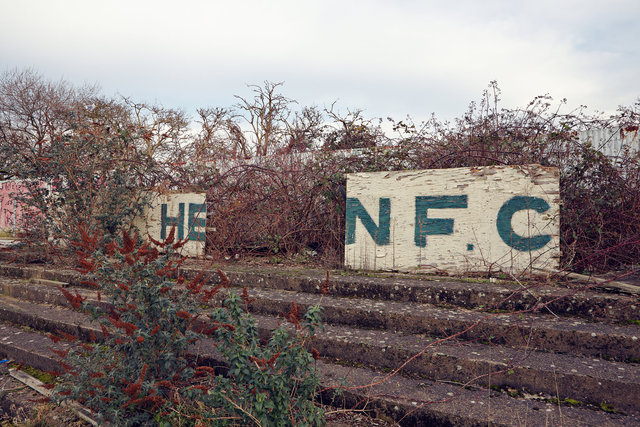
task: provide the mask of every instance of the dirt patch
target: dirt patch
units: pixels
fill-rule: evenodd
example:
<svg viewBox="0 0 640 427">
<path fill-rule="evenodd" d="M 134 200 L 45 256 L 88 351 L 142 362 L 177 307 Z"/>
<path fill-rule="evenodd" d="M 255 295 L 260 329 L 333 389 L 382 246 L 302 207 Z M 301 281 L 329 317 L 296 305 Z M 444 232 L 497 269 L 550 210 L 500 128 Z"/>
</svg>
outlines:
<svg viewBox="0 0 640 427">
<path fill-rule="evenodd" d="M 336 411 L 335 408 L 326 408 L 327 413 L 326 418 L 326 427 L 346 427 L 367 426 L 390 427 L 400 426 L 391 420 L 385 420 L 378 418 L 372 418 L 362 412 L 356 411 Z"/>
<path fill-rule="evenodd" d="M 43 396 L 9 374 L 9 363 L 1 363 L 0 368 L 0 427 L 18 426 L 67 427 L 87 427 L 91 425 L 80 419 L 69 409 L 49 403 L 42 402 Z M 365 425 L 384 427 L 393 427 L 399 425 L 391 420 L 375 419 L 360 411 L 337 410 L 328 406 L 323 408 L 327 412 L 326 421 L 328 427 L 353 427 Z"/>
<path fill-rule="evenodd" d="M 69 427 L 81 427 L 90 426 L 86 422 L 79 420 L 73 412 L 66 408 L 42 402 L 43 396 L 9 374 L 9 363 L 1 363 L 0 368 L 0 426 L 26 426 Z"/>
</svg>

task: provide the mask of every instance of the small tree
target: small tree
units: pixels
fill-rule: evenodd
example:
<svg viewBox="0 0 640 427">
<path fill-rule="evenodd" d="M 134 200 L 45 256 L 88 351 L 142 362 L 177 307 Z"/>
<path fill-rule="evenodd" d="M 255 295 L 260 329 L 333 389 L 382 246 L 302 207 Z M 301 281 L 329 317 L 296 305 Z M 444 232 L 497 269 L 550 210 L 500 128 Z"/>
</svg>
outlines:
<svg viewBox="0 0 640 427">
<path fill-rule="evenodd" d="M 265 81 L 264 86 L 248 85 L 254 95 L 253 100 L 236 96 L 239 101 L 236 106 L 241 112 L 243 118 L 251 128 L 250 132 L 253 138 L 257 156 L 265 156 L 273 151 L 279 145 L 283 143 L 287 130 L 287 123 L 291 113 L 290 106 L 294 101 L 277 92 L 278 89 L 284 82 L 276 83 Z"/>
<path fill-rule="evenodd" d="M 379 127 L 374 124 L 372 120 L 365 119 L 361 110 L 348 111 L 346 115 L 341 115 L 334 111 L 334 105 L 326 112 L 334 122 L 334 128 L 328 132 L 325 138 L 324 147 L 327 150 L 338 150 L 364 148 L 372 148 L 377 146 L 385 139 L 384 134 Z"/>
</svg>

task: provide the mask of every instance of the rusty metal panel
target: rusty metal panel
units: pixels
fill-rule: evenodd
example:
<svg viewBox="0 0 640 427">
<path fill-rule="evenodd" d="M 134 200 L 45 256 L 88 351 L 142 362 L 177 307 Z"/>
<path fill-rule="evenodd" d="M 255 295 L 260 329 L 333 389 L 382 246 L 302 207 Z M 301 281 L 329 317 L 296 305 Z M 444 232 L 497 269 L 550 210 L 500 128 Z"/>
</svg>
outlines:
<svg viewBox="0 0 640 427">
<path fill-rule="evenodd" d="M 558 268 L 559 252 L 559 174 L 557 169 L 538 165 L 524 165 L 389 172 L 359 173 L 347 175 L 347 201 L 345 251 L 345 266 L 356 269 L 412 271 L 445 271 L 454 273 L 495 270 L 519 272 L 529 268 L 548 270 Z"/>
</svg>

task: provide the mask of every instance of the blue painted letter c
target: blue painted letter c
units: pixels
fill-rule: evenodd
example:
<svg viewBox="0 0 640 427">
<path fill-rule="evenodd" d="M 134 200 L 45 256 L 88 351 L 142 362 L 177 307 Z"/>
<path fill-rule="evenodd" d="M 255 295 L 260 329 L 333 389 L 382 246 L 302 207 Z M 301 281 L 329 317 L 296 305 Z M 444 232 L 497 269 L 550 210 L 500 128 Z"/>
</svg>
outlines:
<svg viewBox="0 0 640 427">
<path fill-rule="evenodd" d="M 497 230 L 502 240 L 511 247 L 519 251 L 534 251 L 540 249 L 549 243 L 551 236 L 546 234 L 529 237 L 524 237 L 515 233 L 512 226 L 512 218 L 515 213 L 522 210 L 532 209 L 539 213 L 547 211 L 550 207 L 546 201 L 540 198 L 527 196 L 515 196 L 510 199 L 500 208 L 497 218 Z"/>
</svg>

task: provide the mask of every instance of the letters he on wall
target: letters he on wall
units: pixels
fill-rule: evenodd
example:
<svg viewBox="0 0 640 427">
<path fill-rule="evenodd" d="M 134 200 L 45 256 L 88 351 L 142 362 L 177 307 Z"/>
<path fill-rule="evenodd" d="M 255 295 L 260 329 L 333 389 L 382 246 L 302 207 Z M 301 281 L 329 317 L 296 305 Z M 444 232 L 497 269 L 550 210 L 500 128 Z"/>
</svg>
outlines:
<svg viewBox="0 0 640 427">
<path fill-rule="evenodd" d="M 163 240 L 167 238 L 171 230 L 175 225 L 175 240 L 189 239 L 187 243 L 180 249 L 181 254 L 190 257 L 204 256 L 205 240 L 206 212 L 205 193 L 172 193 L 166 194 L 152 193 L 150 204 L 143 214 L 144 220 L 137 221 L 136 224 L 144 236 L 149 235 L 157 240 Z"/>
<path fill-rule="evenodd" d="M 345 265 L 350 268 L 379 270 L 464 272 L 477 271 L 523 271 L 529 268 L 547 270 L 557 269 L 559 256 L 559 174 L 557 169 L 538 165 L 524 165 L 390 172 L 356 173 L 347 175 L 347 195 L 345 253 Z"/>
</svg>

